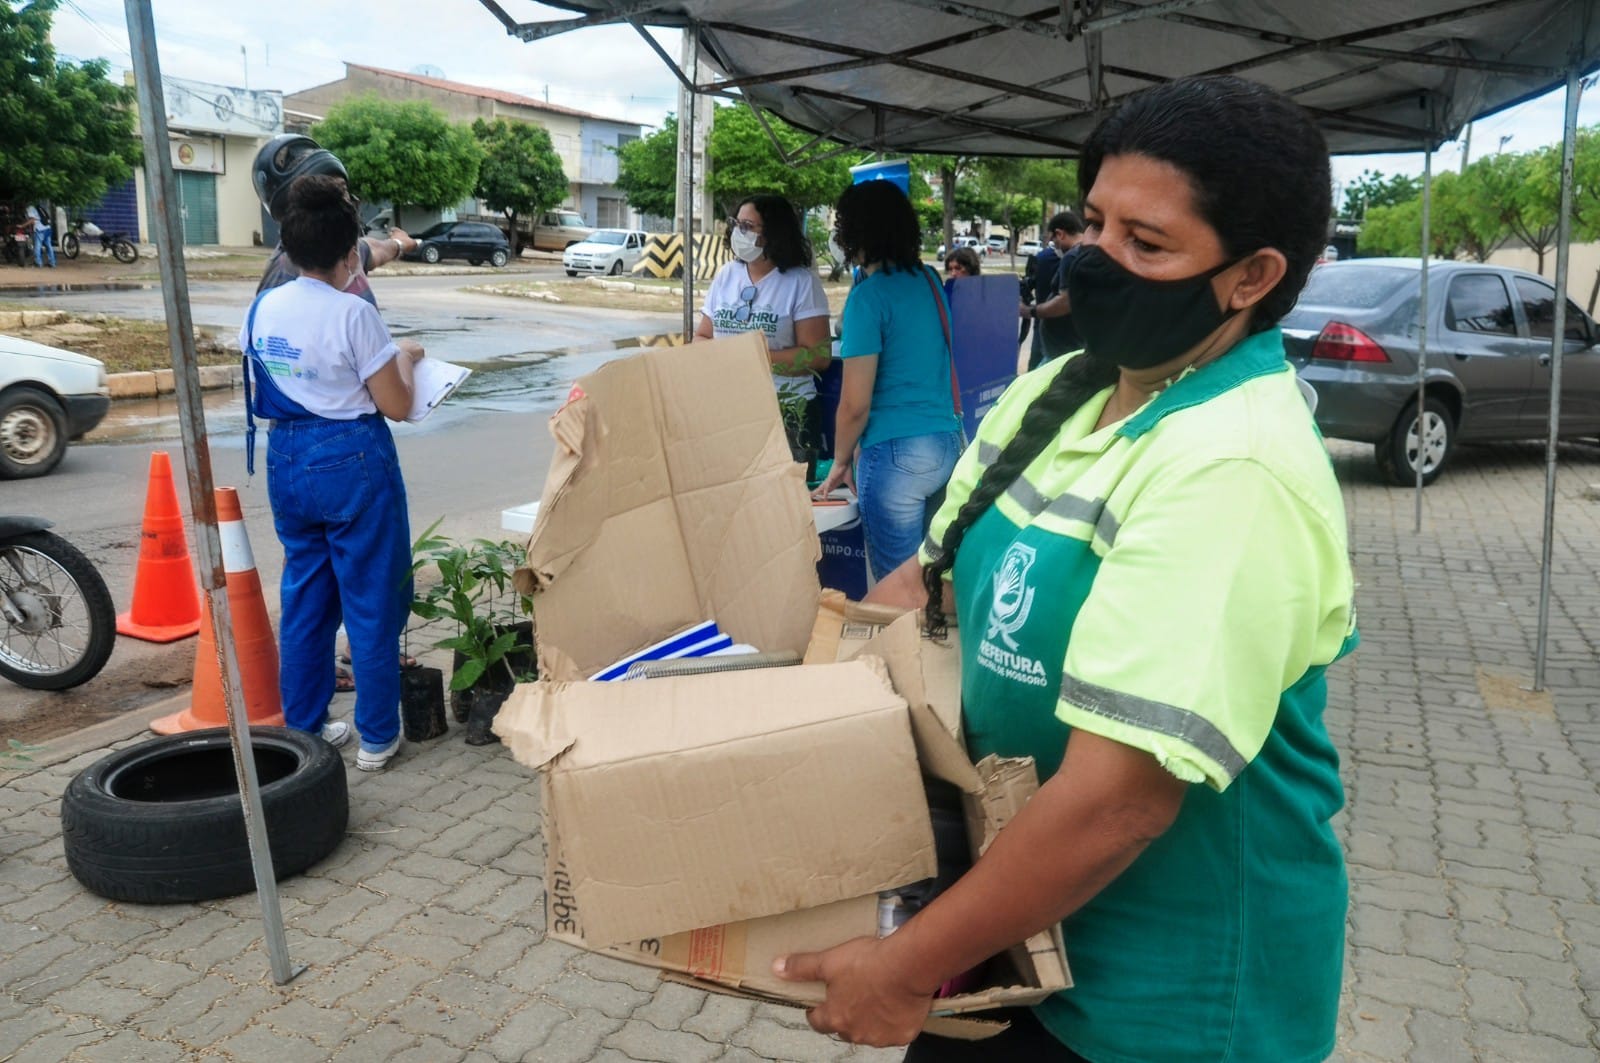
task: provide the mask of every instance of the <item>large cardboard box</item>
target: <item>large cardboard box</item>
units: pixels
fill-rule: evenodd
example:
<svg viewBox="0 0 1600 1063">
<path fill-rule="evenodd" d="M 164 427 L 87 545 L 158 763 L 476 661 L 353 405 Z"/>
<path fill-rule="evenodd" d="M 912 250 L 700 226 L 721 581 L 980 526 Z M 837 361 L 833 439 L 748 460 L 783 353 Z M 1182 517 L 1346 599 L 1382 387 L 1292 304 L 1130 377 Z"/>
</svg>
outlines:
<svg viewBox="0 0 1600 1063">
<path fill-rule="evenodd" d="M 790 460 L 759 335 L 653 352 L 612 364 L 581 380 L 551 423 L 558 447 L 517 586 L 535 595 L 541 682 L 518 686 L 494 724 L 520 763 L 540 768 L 547 860 L 546 913 L 550 936 L 742 993 L 798 1004 L 815 1002 L 821 987 L 778 982 L 769 971 L 774 957 L 877 933 L 877 893 L 931 877 L 936 867 L 923 773 L 952 783 L 965 794 L 971 838 L 990 839 L 1034 789 L 1031 762 L 969 760 L 960 743 L 954 651 L 922 645 L 914 616 L 841 603 L 818 608 L 817 539 L 801 468 Z M 707 618 L 758 649 L 806 653 L 807 663 L 789 668 L 609 683 L 584 680 L 610 663 Z M 970 1035 L 984 1027 L 939 1017 L 1038 1000 L 1069 983 L 1058 931 L 1020 946 L 981 991 L 940 1001 L 930 1028 Z"/>
</svg>

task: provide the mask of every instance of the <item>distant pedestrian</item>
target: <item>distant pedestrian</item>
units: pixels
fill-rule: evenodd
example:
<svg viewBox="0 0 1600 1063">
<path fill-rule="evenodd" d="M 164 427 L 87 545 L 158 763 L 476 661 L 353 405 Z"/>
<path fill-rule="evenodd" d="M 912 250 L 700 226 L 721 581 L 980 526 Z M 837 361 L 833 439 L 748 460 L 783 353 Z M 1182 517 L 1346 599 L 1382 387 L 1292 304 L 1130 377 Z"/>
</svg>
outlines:
<svg viewBox="0 0 1600 1063">
<path fill-rule="evenodd" d="M 43 210 L 31 202 L 26 209 L 26 216 L 31 225 L 31 236 L 34 265 L 42 268 L 42 257 L 48 257 L 49 268 L 56 268 L 56 258 L 53 240 L 53 227 L 48 220 L 50 214 L 48 206 Z"/>
<path fill-rule="evenodd" d="M 1029 370 L 1060 355 L 1080 350 L 1083 345 L 1070 317 L 1070 300 L 1065 296 L 1066 274 L 1075 258 L 1084 229 L 1083 221 L 1071 211 L 1063 211 L 1050 218 L 1048 235 L 1050 258 L 1042 251 L 1034 257 L 1034 265 L 1030 272 L 1033 282 L 1034 306 L 1024 305 L 1020 311 L 1023 317 L 1037 320 L 1029 362 Z"/>
</svg>

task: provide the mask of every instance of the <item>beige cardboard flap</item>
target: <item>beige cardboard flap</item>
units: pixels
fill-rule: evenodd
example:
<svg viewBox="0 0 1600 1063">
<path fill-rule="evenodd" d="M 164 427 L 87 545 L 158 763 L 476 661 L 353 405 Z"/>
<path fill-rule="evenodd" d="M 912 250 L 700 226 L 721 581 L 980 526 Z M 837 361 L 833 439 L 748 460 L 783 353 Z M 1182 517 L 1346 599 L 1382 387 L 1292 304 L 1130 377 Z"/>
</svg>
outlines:
<svg viewBox="0 0 1600 1063">
<path fill-rule="evenodd" d="M 804 651 L 819 591 L 814 561 L 821 555 L 801 466 L 793 462 L 786 443 L 761 334 L 657 350 L 609 363 L 578 381 L 568 402 L 550 421 L 557 445 L 524 564 L 515 575 L 519 590 L 536 593 L 540 658 L 563 669 L 550 678 L 579 679 L 695 623 L 713 619 L 735 640 L 766 650 Z"/>
<path fill-rule="evenodd" d="M 550 684 L 542 703 L 529 710 L 530 694 L 518 700 L 500 733 L 512 747 L 543 753 L 570 734 L 570 748 L 548 763 L 546 820 L 569 825 L 560 835 L 561 858 L 590 948 L 810 908 L 917 881 L 935 873 L 931 829 L 905 702 L 891 690 L 880 661 L 828 665 L 769 670 L 617 683 Z"/>
<path fill-rule="evenodd" d="M 558 708 L 561 684 L 542 682 L 517 684 L 491 724 L 493 730 L 505 743 L 519 764 L 536 769 L 544 767 L 571 747 L 574 739 L 567 731 Z"/>
</svg>

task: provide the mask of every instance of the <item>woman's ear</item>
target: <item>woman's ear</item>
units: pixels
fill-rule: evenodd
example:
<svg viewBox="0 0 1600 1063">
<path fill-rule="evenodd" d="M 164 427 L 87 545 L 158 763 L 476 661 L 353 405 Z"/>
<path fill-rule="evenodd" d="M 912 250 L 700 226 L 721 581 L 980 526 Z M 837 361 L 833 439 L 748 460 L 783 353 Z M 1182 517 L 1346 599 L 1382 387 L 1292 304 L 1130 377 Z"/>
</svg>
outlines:
<svg viewBox="0 0 1600 1063">
<path fill-rule="evenodd" d="M 1232 288 L 1225 287 L 1226 299 L 1225 308 L 1232 311 L 1243 311 L 1257 304 L 1284 279 L 1287 272 L 1287 262 L 1285 256 L 1275 248 L 1263 248 L 1220 276 Z"/>
</svg>

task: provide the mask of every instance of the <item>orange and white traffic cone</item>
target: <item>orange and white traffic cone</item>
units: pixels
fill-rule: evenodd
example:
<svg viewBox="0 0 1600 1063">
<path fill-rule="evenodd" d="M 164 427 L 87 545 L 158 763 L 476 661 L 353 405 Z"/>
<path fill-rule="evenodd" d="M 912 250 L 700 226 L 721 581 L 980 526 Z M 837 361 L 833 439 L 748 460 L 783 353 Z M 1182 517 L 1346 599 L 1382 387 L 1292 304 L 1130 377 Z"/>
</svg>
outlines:
<svg viewBox="0 0 1600 1063">
<path fill-rule="evenodd" d="M 214 490 L 228 599 L 244 702 L 250 726 L 281 726 L 285 723 L 281 708 L 278 650 L 235 488 L 224 487 Z M 151 722 L 150 729 L 160 735 L 227 725 L 227 712 L 213 626 L 207 609 L 202 619 L 196 658 L 190 708 Z"/>
<path fill-rule="evenodd" d="M 194 635 L 200 628 L 201 610 L 195 570 L 190 558 L 183 519 L 179 506 L 168 452 L 152 452 L 140 544 L 140 552 L 134 580 L 131 609 L 117 617 L 117 633 L 161 644 Z"/>
</svg>

